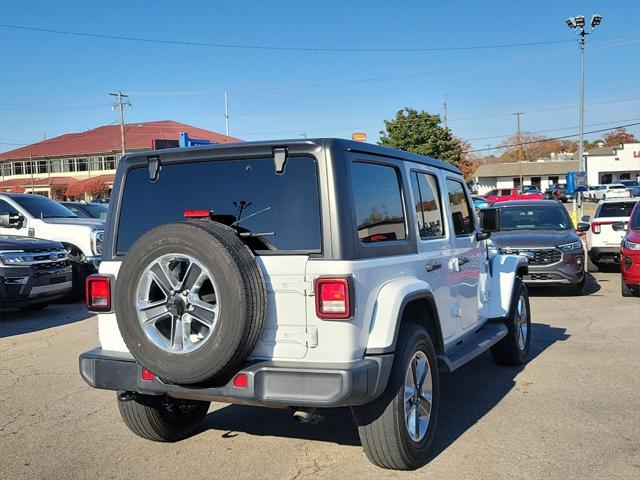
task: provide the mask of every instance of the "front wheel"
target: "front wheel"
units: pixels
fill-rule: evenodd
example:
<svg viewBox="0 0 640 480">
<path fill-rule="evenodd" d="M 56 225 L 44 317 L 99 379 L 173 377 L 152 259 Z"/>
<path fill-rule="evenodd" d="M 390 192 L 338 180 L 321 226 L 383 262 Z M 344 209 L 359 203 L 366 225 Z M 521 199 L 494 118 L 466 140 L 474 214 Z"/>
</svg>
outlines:
<svg viewBox="0 0 640 480">
<path fill-rule="evenodd" d="M 634 293 L 627 283 L 624 280 L 621 275 L 621 295 L 624 297 L 630 297 L 634 296 Z"/>
<path fill-rule="evenodd" d="M 185 438 L 194 433 L 206 415 L 211 402 L 173 399 L 167 396 L 160 396 L 133 394 L 133 397 L 123 399 L 118 396 L 118 405 L 121 416 L 126 426 L 134 433 L 140 437 L 149 440 L 159 442 L 174 442 Z"/>
<path fill-rule="evenodd" d="M 491 348 L 491 353 L 494 360 L 497 364 L 504 365 L 520 365 L 524 363 L 529 353 L 531 338 L 531 323 L 529 297 L 527 288 L 521 280 L 517 278 L 514 288 L 512 302 L 509 315 L 505 320 L 506 325 L 508 329 L 508 334 Z"/>
<path fill-rule="evenodd" d="M 387 387 L 380 397 L 367 405 L 353 408 L 354 417 L 365 453 L 371 462 L 383 468 L 402 470 L 413 470 L 425 464 L 435 435 L 438 414 L 439 392 L 439 376 L 435 349 L 428 333 L 418 325 L 407 323 L 401 326 L 396 355 Z"/>
</svg>

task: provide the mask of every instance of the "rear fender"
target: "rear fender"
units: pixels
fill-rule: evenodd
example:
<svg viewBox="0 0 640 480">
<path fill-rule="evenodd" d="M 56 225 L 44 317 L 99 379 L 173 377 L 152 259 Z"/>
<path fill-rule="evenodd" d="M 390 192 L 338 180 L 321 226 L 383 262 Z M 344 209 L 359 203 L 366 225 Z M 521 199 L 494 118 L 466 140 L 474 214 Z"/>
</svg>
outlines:
<svg viewBox="0 0 640 480">
<path fill-rule="evenodd" d="M 499 254 L 491 257 L 491 286 L 490 290 L 491 294 L 489 304 L 488 318 L 502 318 L 508 316 L 511 304 L 514 286 L 516 278 L 521 278 L 528 273 L 528 263 L 525 257 L 514 255 L 505 255 Z"/>
<path fill-rule="evenodd" d="M 428 283 L 415 278 L 406 278 L 387 283 L 379 291 L 375 306 L 372 320 L 370 326 L 366 354 L 380 354 L 394 351 L 398 333 L 404 309 L 409 302 L 421 298 L 428 298 L 433 299 L 433 294 Z"/>
</svg>

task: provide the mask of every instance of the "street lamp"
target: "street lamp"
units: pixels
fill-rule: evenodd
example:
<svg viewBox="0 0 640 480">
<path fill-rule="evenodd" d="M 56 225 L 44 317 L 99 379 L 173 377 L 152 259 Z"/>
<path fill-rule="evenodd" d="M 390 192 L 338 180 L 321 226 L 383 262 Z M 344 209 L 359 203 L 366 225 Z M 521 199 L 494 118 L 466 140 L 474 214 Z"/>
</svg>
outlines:
<svg viewBox="0 0 640 480">
<path fill-rule="evenodd" d="M 580 124 L 578 152 L 580 164 L 580 170 L 586 172 L 586 168 L 584 160 L 584 98 L 584 55 L 586 35 L 592 33 L 596 27 L 602 22 L 602 16 L 598 14 L 593 14 L 590 24 L 592 29 L 588 32 L 585 29 L 585 16 L 570 17 L 565 21 L 568 27 L 576 31 L 579 37 L 580 63 Z M 582 196 L 580 196 L 580 215 L 582 216 L 583 203 L 582 205 Z"/>
</svg>

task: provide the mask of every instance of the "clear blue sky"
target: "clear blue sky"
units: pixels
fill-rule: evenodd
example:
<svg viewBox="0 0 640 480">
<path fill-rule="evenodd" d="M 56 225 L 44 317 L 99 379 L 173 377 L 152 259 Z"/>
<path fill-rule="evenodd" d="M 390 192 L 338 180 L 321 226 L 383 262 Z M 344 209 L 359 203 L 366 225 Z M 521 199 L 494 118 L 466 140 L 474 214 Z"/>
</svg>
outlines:
<svg viewBox="0 0 640 480">
<path fill-rule="evenodd" d="M 0 23 L 80 32 L 198 42 L 293 47 L 348 48 L 392 48 L 457 47 L 569 40 L 565 43 L 506 48 L 420 52 L 311 52 L 233 49 L 141 43 L 0 28 L 0 151 L 54 136 L 118 122 L 107 92 L 120 89 L 130 94 L 133 109 L 126 112 L 127 122 L 171 119 L 224 133 L 223 91 L 230 92 L 231 135 L 247 140 L 296 137 L 300 135 L 349 137 L 353 131 L 364 131 L 375 142 L 384 121 L 405 105 L 441 114 L 445 92 L 448 97 L 450 126 L 456 135 L 470 140 L 476 149 L 497 144 L 515 129 L 514 111 L 524 112 L 521 129 L 556 136 L 578 132 L 578 50 L 575 33 L 563 23 L 568 16 L 601 13 L 605 20 L 587 41 L 586 72 L 586 131 L 640 120 L 640 1 L 433 2 L 345 1 L 301 2 L 170 2 L 74 1 L 57 2 L 45 1 L 1 2 Z M 639 127 L 629 129 L 640 136 Z"/>
</svg>

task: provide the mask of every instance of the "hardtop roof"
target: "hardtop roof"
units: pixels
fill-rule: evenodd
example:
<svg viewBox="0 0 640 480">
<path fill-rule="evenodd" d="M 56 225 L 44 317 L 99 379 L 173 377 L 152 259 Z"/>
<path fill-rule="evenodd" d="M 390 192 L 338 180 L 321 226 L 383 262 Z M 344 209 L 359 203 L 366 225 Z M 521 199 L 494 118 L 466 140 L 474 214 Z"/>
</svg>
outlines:
<svg viewBox="0 0 640 480">
<path fill-rule="evenodd" d="M 458 174 L 462 174 L 459 168 L 449 163 L 429 157 L 405 151 L 362 142 L 336 138 L 315 138 L 313 139 L 292 139 L 216 144 L 151 151 L 137 152 L 128 155 L 124 158 L 131 159 L 157 155 L 161 156 L 169 154 L 173 156 L 179 156 L 183 154 L 200 157 L 207 152 L 245 150 L 249 152 L 262 150 L 266 148 L 290 147 L 295 145 L 299 149 L 307 146 L 311 149 L 319 147 L 339 149 L 346 151 L 363 153 L 418 163 L 443 169 Z"/>
</svg>

